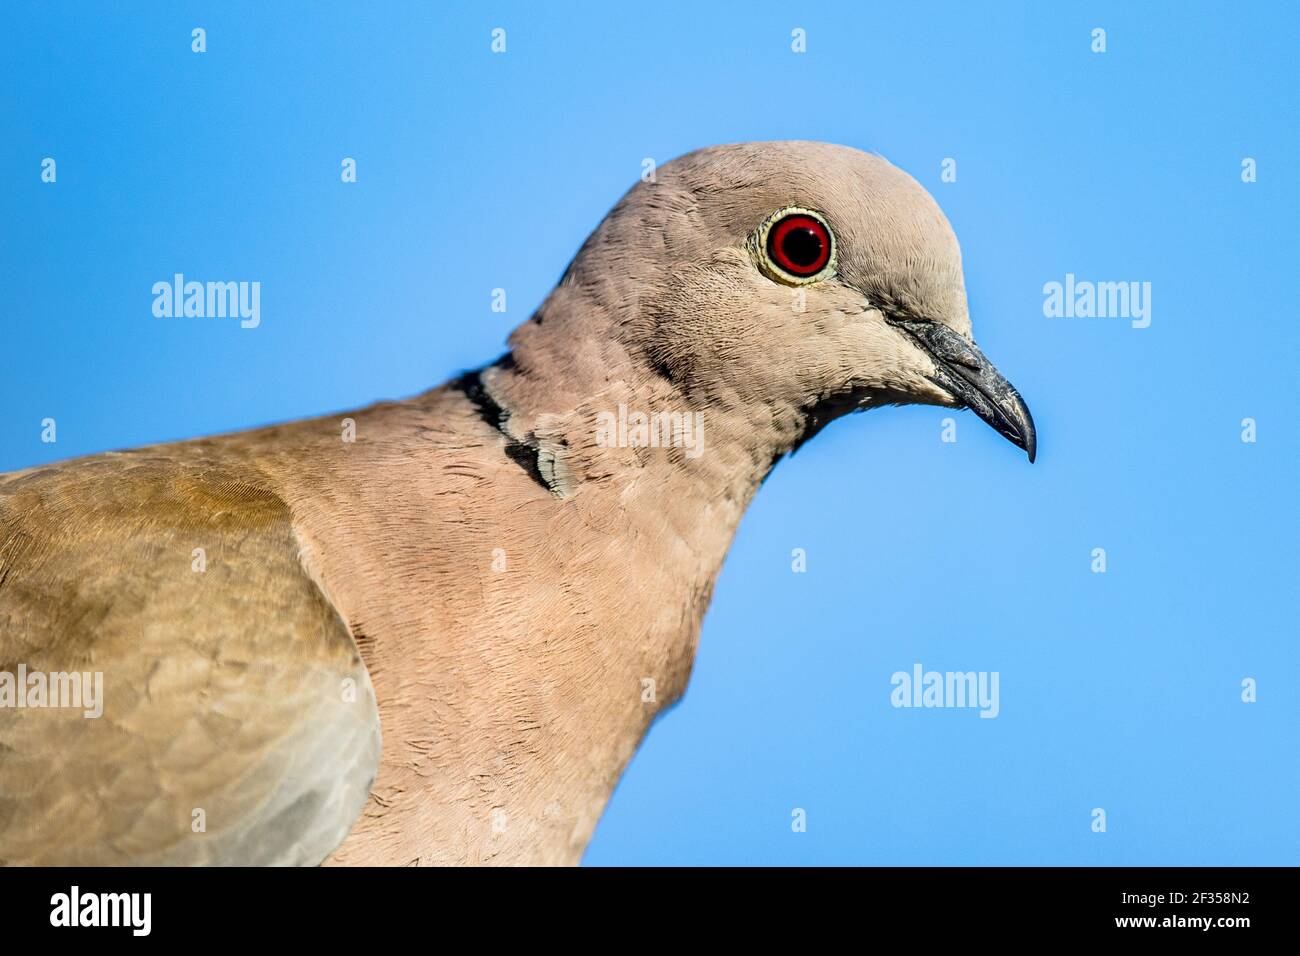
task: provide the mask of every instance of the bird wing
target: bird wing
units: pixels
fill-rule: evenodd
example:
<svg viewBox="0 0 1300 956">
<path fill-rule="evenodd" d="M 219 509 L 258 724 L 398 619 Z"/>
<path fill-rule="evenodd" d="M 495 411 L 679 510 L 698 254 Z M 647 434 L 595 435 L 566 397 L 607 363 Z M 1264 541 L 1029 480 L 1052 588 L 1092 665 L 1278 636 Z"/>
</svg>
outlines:
<svg viewBox="0 0 1300 956">
<path fill-rule="evenodd" d="M 339 844 L 362 811 L 379 763 L 380 720 L 370 679 L 346 623 L 303 566 L 289 507 L 252 473 L 202 456 L 131 451 L 0 477 L 0 862 L 14 864 L 103 865 L 128 864 L 318 864 Z M 93 715 L 95 680 L 102 679 L 102 716 Z M 39 676 L 45 675 L 44 707 L 35 705 Z"/>
</svg>

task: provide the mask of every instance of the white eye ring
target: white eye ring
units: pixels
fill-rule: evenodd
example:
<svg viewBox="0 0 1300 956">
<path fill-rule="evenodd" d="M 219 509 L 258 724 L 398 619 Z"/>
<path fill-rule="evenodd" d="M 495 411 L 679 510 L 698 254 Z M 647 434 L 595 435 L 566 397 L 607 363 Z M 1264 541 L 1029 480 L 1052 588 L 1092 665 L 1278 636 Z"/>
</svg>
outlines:
<svg viewBox="0 0 1300 956">
<path fill-rule="evenodd" d="M 820 212 L 800 206 L 786 206 L 771 214 L 749 238 L 749 249 L 760 269 L 768 278 L 786 285 L 802 286 L 834 276 L 836 268 L 837 245 L 833 231 Z"/>
</svg>

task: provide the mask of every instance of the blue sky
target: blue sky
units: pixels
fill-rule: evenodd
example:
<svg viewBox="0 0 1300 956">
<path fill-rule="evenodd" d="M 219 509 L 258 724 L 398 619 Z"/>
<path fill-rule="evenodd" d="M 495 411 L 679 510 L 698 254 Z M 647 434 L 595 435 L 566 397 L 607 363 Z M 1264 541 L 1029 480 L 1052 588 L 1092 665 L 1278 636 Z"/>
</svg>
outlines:
<svg viewBox="0 0 1300 956">
<path fill-rule="evenodd" d="M 499 355 L 507 332 L 539 304 L 586 235 L 641 172 L 641 164 L 723 141 L 816 138 L 880 152 L 933 192 L 961 239 L 976 337 L 1033 408 L 1041 443 L 1035 466 L 971 415 L 918 406 L 842 419 L 773 473 L 746 517 L 717 587 L 687 697 L 657 722 L 617 789 L 586 856 L 586 863 L 1300 864 L 1300 701 L 1296 621 L 1297 485 L 1296 157 L 1300 151 L 1295 54 L 1300 17 L 1290 5 L 1092 4 L 657 4 L 615 16 L 606 5 L 153 3 L 106 15 L 94 5 L 8 2 L 0 16 L 0 275 L 6 295 L 0 386 L 0 469 L 315 414 L 411 394 Z M 154 319 L 150 287 L 174 274 L 261 281 L 262 325 Z M 924 669 L 999 673 L 1000 713 L 891 707 L 892 673 Z M 1043 285 L 1078 280 L 1151 283 L 1149 328 L 1122 318 L 1046 318 Z M 342 158 L 356 158 L 357 183 L 340 182 Z M 491 289 L 507 289 L 508 312 L 491 312 Z M 45 417 L 57 420 L 57 444 L 40 441 Z M 494 27 L 506 29 L 506 53 L 489 51 Z M 192 28 L 206 29 L 207 52 L 191 52 Z M 43 158 L 56 159 L 57 182 L 41 182 Z M 792 549 L 806 550 L 807 572 L 791 572 Z M 1257 182 L 1242 182 L 1242 159 L 1255 159 Z M 806 30 L 807 52 L 791 51 L 793 29 Z M 1242 419 L 1256 420 L 1257 441 L 1242 442 Z M 1092 572 L 1093 549 L 1106 549 L 1106 573 Z M 1093 28 L 1106 29 L 1106 52 L 1093 53 Z M 1257 681 L 1257 702 L 1242 702 L 1245 678 Z M 1093 808 L 1106 810 L 1106 833 L 1093 832 Z M 941 181 L 943 160 L 956 160 L 956 182 Z M 951 415 L 958 441 L 940 440 Z"/>
</svg>

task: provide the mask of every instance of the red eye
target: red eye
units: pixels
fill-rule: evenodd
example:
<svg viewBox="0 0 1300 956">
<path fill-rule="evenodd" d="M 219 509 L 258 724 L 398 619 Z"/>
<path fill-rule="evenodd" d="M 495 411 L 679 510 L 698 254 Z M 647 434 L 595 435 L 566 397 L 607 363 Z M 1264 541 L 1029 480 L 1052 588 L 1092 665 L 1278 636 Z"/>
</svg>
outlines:
<svg viewBox="0 0 1300 956">
<path fill-rule="evenodd" d="M 807 278 L 815 275 L 825 268 L 831 257 L 831 237 L 825 224 L 813 216 L 802 213 L 791 213 L 773 224 L 768 231 L 767 252 L 771 261 L 782 270 L 797 278 Z"/>
</svg>

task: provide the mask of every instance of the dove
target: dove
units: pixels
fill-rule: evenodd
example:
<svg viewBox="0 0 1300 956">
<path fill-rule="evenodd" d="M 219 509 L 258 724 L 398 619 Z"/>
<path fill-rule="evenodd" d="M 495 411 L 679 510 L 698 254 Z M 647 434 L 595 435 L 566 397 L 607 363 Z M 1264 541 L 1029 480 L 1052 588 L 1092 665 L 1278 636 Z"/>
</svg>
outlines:
<svg viewBox="0 0 1300 956">
<path fill-rule="evenodd" d="M 38 705 L 0 706 L 0 860 L 8 864 L 418 865 L 577 864 L 619 776 L 656 715 L 684 693 L 716 578 L 742 515 L 773 466 L 842 414 L 910 402 L 969 409 L 1034 459 L 1037 435 L 1025 402 L 973 342 L 958 243 L 938 205 L 914 179 L 879 156 L 820 142 L 765 142 L 705 148 L 660 166 L 654 182 L 638 182 L 596 227 L 537 311 L 513 333 L 501 359 L 407 400 L 244 432 L 86 457 L 0 476 L 0 671 L 44 680 Z M 102 698 L 89 709 L 73 692 L 102 676 Z"/>
</svg>

